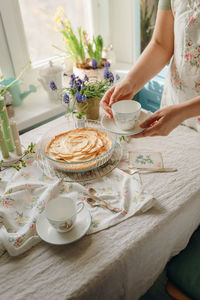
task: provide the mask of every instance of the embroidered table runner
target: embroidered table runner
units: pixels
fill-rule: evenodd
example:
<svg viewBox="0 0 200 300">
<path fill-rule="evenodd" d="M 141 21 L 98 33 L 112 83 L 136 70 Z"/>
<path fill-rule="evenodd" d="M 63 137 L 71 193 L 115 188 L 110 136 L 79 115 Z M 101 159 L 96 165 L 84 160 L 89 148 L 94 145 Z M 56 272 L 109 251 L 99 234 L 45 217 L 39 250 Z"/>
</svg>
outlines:
<svg viewBox="0 0 200 300">
<path fill-rule="evenodd" d="M 18 172 L 12 168 L 2 172 L 2 180 L 0 186 L 0 255 L 6 250 L 13 256 L 19 255 L 29 249 L 40 241 L 40 239 L 37 234 L 35 225 L 38 217 L 44 210 L 46 201 L 60 194 L 75 197 L 79 201 L 83 201 L 88 210 L 91 212 L 92 222 L 88 234 L 94 233 L 119 223 L 134 215 L 138 211 L 144 212 L 153 206 L 154 201 L 152 196 L 143 190 L 138 173 L 132 176 L 125 173 L 119 169 L 115 169 L 108 175 L 91 182 L 82 184 L 78 183 L 66 183 L 56 177 L 52 178 L 46 176 L 43 171 L 39 166 L 36 160 L 32 158 L 27 160 L 27 167 L 22 169 Z M 89 195 L 87 190 L 91 187 L 96 189 L 98 196 L 113 206 L 121 209 L 120 213 L 114 213 L 105 208 L 97 207 L 92 207 L 85 201 Z"/>
</svg>

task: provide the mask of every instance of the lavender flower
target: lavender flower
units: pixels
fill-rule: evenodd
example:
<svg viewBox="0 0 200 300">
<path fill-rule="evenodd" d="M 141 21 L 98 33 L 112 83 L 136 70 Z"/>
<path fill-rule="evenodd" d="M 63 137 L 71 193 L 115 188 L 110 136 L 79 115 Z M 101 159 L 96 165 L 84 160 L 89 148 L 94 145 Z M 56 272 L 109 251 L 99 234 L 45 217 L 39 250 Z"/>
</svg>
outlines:
<svg viewBox="0 0 200 300">
<path fill-rule="evenodd" d="M 89 79 L 87 75 L 85 73 L 84 80 L 85 81 L 89 81 Z"/>
<path fill-rule="evenodd" d="M 50 88 L 53 90 L 57 90 L 57 87 L 54 81 L 50 81 Z"/>
<path fill-rule="evenodd" d="M 92 68 L 95 69 L 97 68 L 97 62 L 94 58 L 92 61 Z"/>
<path fill-rule="evenodd" d="M 107 69 L 108 68 L 110 67 L 110 63 L 108 61 L 104 63 L 104 65 Z"/>
<path fill-rule="evenodd" d="M 112 72 L 110 72 L 109 79 L 110 83 L 113 83 L 114 81 L 114 74 L 113 76 Z"/>
<path fill-rule="evenodd" d="M 114 81 L 114 76 L 112 72 L 108 70 L 108 69 L 107 67 L 104 71 L 104 79 L 106 79 L 110 81 L 110 83 L 113 83 Z"/>
<path fill-rule="evenodd" d="M 70 76 L 72 80 L 75 80 L 75 76 L 72 72 L 72 74 L 70 74 Z"/>
<path fill-rule="evenodd" d="M 63 97 L 63 102 L 67 104 L 69 103 L 69 97 L 67 93 L 65 93 Z"/>
<path fill-rule="evenodd" d="M 110 73 L 110 71 L 106 68 L 104 71 L 104 79 L 109 79 Z"/>
<path fill-rule="evenodd" d="M 78 103 L 81 103 L 86 101 L 87 97 L 84 95 L 82 95 L 78 90 L 75 95 L 75 98 Z"/>
</svg>

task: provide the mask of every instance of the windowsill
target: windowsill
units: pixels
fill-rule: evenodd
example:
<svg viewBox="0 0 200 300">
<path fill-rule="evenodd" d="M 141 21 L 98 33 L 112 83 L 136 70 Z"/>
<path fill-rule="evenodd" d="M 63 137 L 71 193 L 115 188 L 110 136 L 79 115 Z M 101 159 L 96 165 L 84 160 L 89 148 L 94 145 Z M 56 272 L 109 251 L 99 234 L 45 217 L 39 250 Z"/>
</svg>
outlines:
<svg viewBox="0 0 200 300">
<path fill-rule="evenodd" d="M 25 130 L 40 123 L 57 116 L 65 112 L 65 109 L 63 105 L 58 103 L 51 102 L 48 98 L 48 94 L 41 88 L 41 89 L 37 91 L 37 94 L 35 93 L 29 95 L 20 106 L 16 107 L 15 108 L 15 119 L 17 123 L 19 131 Z"/>
<path fill-rule="evenodd" d="M 48 98 L 48 94 L 42 89 L 38 89 L 37 93 L 33 93 L 28 96 L 21 105 L 15 108 L 15 119 L 17 123 L 19 131 L 25 131 L 34 126 L 35 127 L 41 123 L 49 120 L 50 119 L 58 116 L 65 112 L 65 107 L 61 104 L 51 102 Z M 131 68 L 131 65 L 119 63 L 115 65 L 115 73 L 119 74 L 121 80 L 123 79 Z"/>
</svg>

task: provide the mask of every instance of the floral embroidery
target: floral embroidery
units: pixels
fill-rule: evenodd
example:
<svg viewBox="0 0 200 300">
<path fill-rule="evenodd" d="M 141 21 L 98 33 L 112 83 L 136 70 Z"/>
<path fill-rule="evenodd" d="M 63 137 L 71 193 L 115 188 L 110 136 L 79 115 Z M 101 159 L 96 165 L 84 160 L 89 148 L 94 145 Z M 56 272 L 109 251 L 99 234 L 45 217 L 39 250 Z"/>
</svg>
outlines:
<svg viewBox="0 0 200 300">
<path fill-rule="evenodd" d="M 24 216 L 23 212 L 20 212 L 16 211 L 16 213 L 17 217 L 15 219 L 17 222 L 19 226 L 24 226 L 26 222 L 29 218 L 28 216 Z"/>
<path fill-rule="evenodd" d="M 191 40 L 189 40 L 186 45 L 185 52 L 186 50 L 185 55 L 185 59 L 187 63 L 188 63 L 192 66 L 196 66 L 198 69 L 200 66 L 200 45 L 193 44 Z"/>
<path fill-rule="evenodd" d="M 72 184 L 67 184 L 63 185 L 60 191 L 62 193 L 69 192 L 72 188 L 73 187 Z"/>
<path fill-rule="evenodd" d="M 14 237 L 10 237 L 9 240 L 10 243 L 13 243 L 13 246 L 17 248 L 21 246 L 23 243 L 25 238 L 25 234 L 24 234 L 20 236 L 15 238 Z"/>
<path fill-rule="evenodd" d="M 11 197 L 8 197 L 0 199 L 0 203 L 1 202 L 3 207 L 6 208 L 12 207 L 14 202 L 14 201 Z"/>
<path fill-rule="evenodd" d="M 92 218 L 92 221 L 91 226 L 95 228 L 97 228 L 100 222 L 100 218 Z"/>
<path fill-rule="evenodd" d="M 87 196 L 83 196 L 81 200 L 84 201 L 88 200 L 87 199 Z"/>
<path fill-rule="evenodd" d="M 136 203 L 144 201 L 145 199 L 146 192 L 143 190 L 139 191 L 138 191 L 133 198 L 133 200 L 132 201 Z"/>
</svg>

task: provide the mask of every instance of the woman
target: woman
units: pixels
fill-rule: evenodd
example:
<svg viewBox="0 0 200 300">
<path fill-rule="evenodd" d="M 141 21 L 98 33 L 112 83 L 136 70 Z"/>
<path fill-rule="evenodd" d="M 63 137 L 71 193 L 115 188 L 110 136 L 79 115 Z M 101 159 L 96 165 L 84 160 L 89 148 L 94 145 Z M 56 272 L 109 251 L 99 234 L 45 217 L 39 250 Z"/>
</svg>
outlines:
<svg viewBox="0 0 200 300">
<path fill-rule="evenodd" d="M 148 129 L 143 132 L 133 137 L 140 137 L 162 135 L 167 135 L 176 127 L 182 123 L 195 129 L 200 131 L 200 101 L 200 0 L 159 0 L 158 10 L 155 28 L 152 38 L 150 42 L 136 63 L 127 75 L 123 81 L 109 90 L 102 99 L 101 104 L 104 112 L 108 117 L 112 118 L 112 114 L 111 107 L 114 102 L 125 99 L 132 99 L 135 94 L 170 61 L 161 102 L 161 109 L 156 112 L 140 126 Z"/>
</svg>

